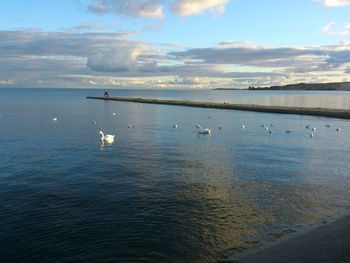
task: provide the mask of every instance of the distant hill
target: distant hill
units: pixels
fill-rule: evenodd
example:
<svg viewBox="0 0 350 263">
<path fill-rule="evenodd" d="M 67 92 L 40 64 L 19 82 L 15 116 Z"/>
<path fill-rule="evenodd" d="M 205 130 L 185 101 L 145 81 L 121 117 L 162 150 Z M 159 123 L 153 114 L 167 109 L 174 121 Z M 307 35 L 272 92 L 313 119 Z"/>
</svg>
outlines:
<svg viewBox="0 0 350 263">
<path fill-rule="evenodd" d="M 335 82 L 333 83 L 303 83 L 293 84 L 281 86 L 261 87 L 249 87 L 249 90 L 302 90 L 333 91 L 350 91 L 350 82 Z"/>
</svg>

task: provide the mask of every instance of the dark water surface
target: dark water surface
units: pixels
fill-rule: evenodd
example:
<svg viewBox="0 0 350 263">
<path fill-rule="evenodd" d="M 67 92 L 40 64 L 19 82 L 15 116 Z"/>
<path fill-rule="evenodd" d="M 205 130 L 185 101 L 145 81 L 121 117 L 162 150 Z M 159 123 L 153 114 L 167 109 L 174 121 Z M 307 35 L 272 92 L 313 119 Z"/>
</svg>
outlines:
<svg viewBox="0 0 350 263">
<path fill-rule="evenodd" d="M 350 206 L 350 180 L 349 170 L 350 122 L 346 120 L 288 115 L 179 107 L 163 105 L 140 105 L 135 103 L 86 100 L 85 96 L 100 95 L 101 91 L 91 90 L 11 90 L 1 89 L 0 97 L 0 262 L 190 262 L 214 262 L 229 253 L 251 248 L 282 235 L 347 211 Z M 149 97 L 194 99 L 201 100 L 225 99 L 228 95 L 208 95 L 207 91 L 195 93 L 190 91 L 129 91 L 111 91 L 111 95 Z M 330 97 L 318 93 L 329 105 L 334 100 L 341 102 L 333 107 L 348 108 L 349 95 Z M 100 146 L 98 130 L 116 135 L 116 142 L 110 146 Z M 194 128 L 196 123 L 214 130 L 212 136 L 198 136 Z M 275 124 L 270 135 L 261 125 Z M 316 128 L 311 139 L 306 124 Z M 51 121 L 53 117 L 59 117 L 59 122 Z M 134 128 L 128 129 L 127 124 L 134 124 Z M 178 129 L 171 127 L 176 122 Z M 256 96 L 247 100 L 258 100 Z"/>
</svg>

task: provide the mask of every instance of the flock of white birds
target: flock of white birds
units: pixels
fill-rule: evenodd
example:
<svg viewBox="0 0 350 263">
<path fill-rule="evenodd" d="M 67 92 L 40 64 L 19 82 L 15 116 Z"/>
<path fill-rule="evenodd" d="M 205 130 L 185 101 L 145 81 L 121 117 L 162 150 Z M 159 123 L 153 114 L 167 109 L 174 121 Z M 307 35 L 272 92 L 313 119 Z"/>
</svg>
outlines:
<svg viewBox="0 0 350 263">
<path fill-rule="evenodd" d="M 116 134 L 106 134 L 102 131 L 99 132 L 100 136 L 100 141 L 103 146 L 106 142 L 106 144 L 110 144 L 114 143 Z M 203 135 L 211 135 L 212 133 L 212 129 L 208 128 L 202 128 L 201 124 L 196 124 L 195 127 L 197 133 Z M 267 125 L 265 124 L 261 124 L 261 127 L 265 129 L 268 133 L 272 133 L 273 132 L 274 124 Z M 308 125 L 304 127 L 312 131 L 309 134 L 310 137 L 313 137 L 316 130 L 316 128 L 315 127 L 311 127 Z M 58 122 L 59 118 L 55 116 L 52 119 L 53 122 Z M 179 125 L 175 123 L 171 126 L 175 129 L 179 128 Z M 128 128 L 134 128 L 135 126 L 131 124 L 128 124 Z M 241 129 L 245 129 L 246 128 L 245 124 L 241 124 Z M 326 124 L 325 127 L 330 128 L 331 128 L 331 124 Z M 117 114 L 116 112 L 111 113 L 114 117 L 118 115 Z M 284 132 L 288 133 L 292 133 L 291 129 Z M 339 128 L 334 129 L 338 132 L 342 130 Z M 223 129 L 223 126 L 219 126 L 218 129 L 221 130 Z M 92 124 L 96 124 L 97 122 L 92 120 Z M 209 120 L 212 116 L 208 116 Z M 141 105 L 138 106 L 141 107 Z"/>
</svg>

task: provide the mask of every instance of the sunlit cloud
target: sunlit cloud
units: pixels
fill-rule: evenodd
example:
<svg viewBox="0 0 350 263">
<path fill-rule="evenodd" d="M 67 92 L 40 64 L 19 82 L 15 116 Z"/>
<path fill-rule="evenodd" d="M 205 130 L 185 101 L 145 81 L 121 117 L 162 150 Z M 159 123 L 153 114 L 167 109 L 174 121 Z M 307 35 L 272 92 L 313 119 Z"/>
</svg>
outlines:
<svg viewBox="0 0 350 263">
<path fill-rule="evenodd" d="M 321 1 L 324 6 L 329 7 L 339 7 L 346 6 L 350 5 L 350 0 L 323 0 Z"/>
<path fill-rule="evenodd" d="M 170 1 L 166 0 L 95 0 L 87 7 L 91 12 L 99 14 L 112 13 L 120 15 L 125 15 L 134 17 L 138 17 L 150 19 L 162 19 L 164 16 L 164 9 L 167 7 L 174 14 L 180 16 L 186 16 L 199 15 L 209 10 L 214 16 L 218 16 L 224 13 L 226 5 L 229 3 L 229 0 L 175 0 Z"/>
<path fill-rule="evenodd" d="M 174 1 L 171 5 L 171 9 L 174 14 L 182 16 L 186 16 L 197 15 L 201 14 L 206 11 L 210 10 L 211 11 L 216 15 L 220 15 L 225 12 L 225 7 L 229 1 L 227 0 L 194 0 L 190 1 L 186 0 L 176 0 L 178 1 Z"/>
</svg>

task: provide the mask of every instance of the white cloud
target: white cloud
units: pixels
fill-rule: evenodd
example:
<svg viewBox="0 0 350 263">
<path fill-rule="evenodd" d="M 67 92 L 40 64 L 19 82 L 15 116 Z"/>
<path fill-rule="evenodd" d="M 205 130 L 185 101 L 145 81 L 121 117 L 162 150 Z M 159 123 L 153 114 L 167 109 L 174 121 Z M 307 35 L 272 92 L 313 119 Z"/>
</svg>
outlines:
<svg viewBox="0 0 350 263">
<path fill-rule="evenodd" d="M 324 32 L 329 35 L 342 36 L 346 36 L 350 34 L 350 24 L 348 24 L 338 25 L 338 24 L 334 22 L 330 22 L 332 23 L 329 23 L 322 28 L 323 32 Z"/>
<path fill-rule="evenodd" d="M 327 7 L 340 7 L 350 5 L 350 0 L 322 0 L 323 5 Z"/>
<path fill-rule="evenodd" d="M 171 11 L 177 15 L 184 16 L 198 15 L 201 14 L 206 11 L 210 10 L 214 12 L 214 14 L 219 15 L 220 15 L 225 11 L 225 7 L 229 0 L 176 0 L 178 1 L 174 1 L 171 5 Z"/>
<path fill-rule="evenodd" d="M 136 69 L 137 62 L 137 58 L 142 52 L 146 50 L 146 47 L 142 45 L 139 45 L 134 47 L 124 46 L 113 48 L 105 52 L 100 52 L 94 55 L 89 57 L 87 62 L 87 66 L 96 71 L 109 72 L 116 72 L 131 71 Z"/>
<path fill-rule="evenodd" d="M 8 86 L 16 84 L 15 83 L 15 81 L 13 80 L 4 80 L 0 79 L 0 86 Z"/>
</svg>

